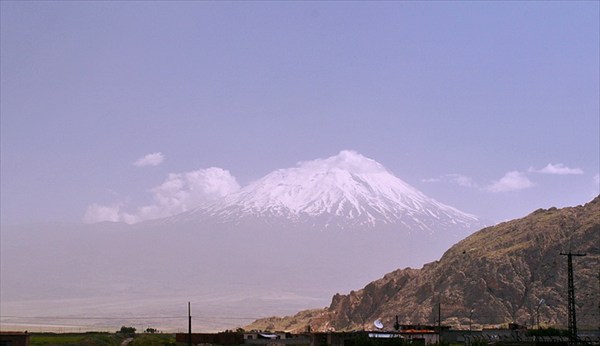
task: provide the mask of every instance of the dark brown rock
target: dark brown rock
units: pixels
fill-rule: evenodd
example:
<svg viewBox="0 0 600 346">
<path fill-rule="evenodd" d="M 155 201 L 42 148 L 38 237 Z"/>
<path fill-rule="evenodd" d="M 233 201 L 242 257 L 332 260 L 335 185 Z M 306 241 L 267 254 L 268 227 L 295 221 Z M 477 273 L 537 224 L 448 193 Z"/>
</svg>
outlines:
<svg viewBox="0 0 600 346">
<path fill-rule="evenodd" d="M 467 327 L 471 316 L 473 325 L 501 325 L 513 322 L 524 325 L 537 323 L 538 302 L 543 298 L 546 302 L 539 307 L 540 324 L 563 327 L 567 325 L 567 259 L 559 253 L 569 251 L 587 253 L 587 257 L 577 257 L 574 263 L 578 323 L 580 327 L 599 328 L 600 274 L 600 196 L 585 205 L 559 209 L 554 208 L 537 210 L 526 217 L 483 229 L 453 246 L 438 261 L 427 264 L 421 269 L 401 269 L 390 273 L 359 290 L 345 295 L 336 294 L 328 308 L 317 314 L 294 315 L 296 325 L 310 325 L 312 330 L 346 330 L 370 328 L 374 320 L 379 319 L 391 330 L 397 314 L 401 323 L 414 324 L 437 324 L 437 302 L 441 303 L 442 323 L 456 327 Z M 274 329 L 283 329 L 283 325 L 275 324 Z"/>
</svg>

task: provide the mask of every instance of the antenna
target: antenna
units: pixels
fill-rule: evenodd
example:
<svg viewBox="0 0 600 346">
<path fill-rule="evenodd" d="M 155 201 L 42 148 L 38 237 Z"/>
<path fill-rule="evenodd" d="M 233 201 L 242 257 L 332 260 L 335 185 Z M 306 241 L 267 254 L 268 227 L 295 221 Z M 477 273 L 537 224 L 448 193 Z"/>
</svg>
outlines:
<svg viewBox="0 0 600 346">
<path fill-rule="evenodd" d="M 374 321 L 374 325 L 376 328 L 380 330 L 384 328 L 384 326 L 382 322 L 378 319 Z"/>
</svg>

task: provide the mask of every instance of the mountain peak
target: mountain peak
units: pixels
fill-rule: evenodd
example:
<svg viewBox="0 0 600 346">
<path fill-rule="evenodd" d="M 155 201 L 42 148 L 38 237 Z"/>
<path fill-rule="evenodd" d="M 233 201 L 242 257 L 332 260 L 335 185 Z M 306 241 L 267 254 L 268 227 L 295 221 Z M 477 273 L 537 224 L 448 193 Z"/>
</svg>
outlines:
<svg viewBox="0 0 600 346">
<path fill-rule="evenodd" d="M 258 218 L 262 220 L 283 219 L 320 225 L 324 228 L 336 226 L 341 228 L 364 227 L 371 228 L 377 225 L 398 225 L 411 231 L 422 231 L 433 233 L 443 225 L 471 230 L 479 225 L 477 218 L 430 198 L 392 174 L 381 164 L 354 151 L 344 150 L 338 154 L 329 158 L 298 162 L 295 167 L 276 170 L 236 192 L 225 197 L 210 206 L 197 209 L 187 214 L 216 217 L 225 222 L 237 222 L 245 218 Z"/>
</svg>

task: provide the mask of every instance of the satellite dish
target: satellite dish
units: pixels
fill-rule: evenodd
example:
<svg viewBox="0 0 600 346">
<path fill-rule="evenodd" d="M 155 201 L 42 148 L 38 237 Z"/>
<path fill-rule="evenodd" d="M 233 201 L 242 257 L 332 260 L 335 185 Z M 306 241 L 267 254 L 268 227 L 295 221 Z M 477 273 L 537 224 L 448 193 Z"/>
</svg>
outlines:
<svg viewBox="0 0 600 346">
<path fill-rule="evenodd" d="M 384 328 L 384 326 L 382 322 L 378 319 L 374 321 L 374 325 L 377 329 L 381 329 L 380 330 Z"/>
</svg>

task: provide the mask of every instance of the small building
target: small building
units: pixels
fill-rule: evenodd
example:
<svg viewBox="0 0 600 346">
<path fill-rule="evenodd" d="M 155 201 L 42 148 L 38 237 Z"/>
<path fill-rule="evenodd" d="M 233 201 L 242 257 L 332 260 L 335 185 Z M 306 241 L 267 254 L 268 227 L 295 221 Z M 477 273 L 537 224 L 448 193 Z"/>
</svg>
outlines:
<svg viewBox="0 0 600 346">
<path fill-rule="evenodd" d="M 30 334 L 27 332 L 20 332 L 0 331 L 0 346 L 30 346 Z"/>
<path fill-rule="evenodd" d="M 392 339 L 415 346 L 424 346 L 433 345 L 439 343 L 439 333 L 435 330 L 429 329 L 421 326 L 417 329 L 402 329 L 394 332 L 378 331 L 327 332 L 306 333 L 296 334 L 284 332 L 268 332 L 256 331 L 241 333 L 236 332 L 210 333 L 191 333 L 191 340 L 193 345 L 210 345 L 233 346 L 241 345 L 264 346 L 353 346 L 361 343 L 361 340 L 370 339 L 374 341 L 379 340 L 374 344 L 391 345 L 387 342 Z M 180 343 L 189 343 L 189 334 L 185 333 L 178 333 L 175 340 Z"/>
<path fill-rule="evenodd" d="M 292 345 L 297 346 L 309 346 L 311 343 L 311 338 L 310 334 L 294 334 L 283 332 L 277 332 L 273 333 L 269 332 L 248 332 L 244 334 L 244 344 L 253 345 L 280 346 Z"/>
<path fill-rule="evenodd" d="M 399 332 L 400 336 L 405 340 L 409 340 L 412 344 L 420 344 L 425 345 L 440 344 L 440 335 L 437 331 L 430 328 L 420 328 L 418 329 L 404 329 Z"/>
<path fill-rule="evenodd" d="M 429 329 L 406 329 L 392 332 L 380 331 L 371 331 L 341 332 L 313 333 L 310 346 L 352 346 L 364 338 L 381 340 L 383 344 L 387 340 L 394 339 L 409 343 L 413 345 L 420 345 L 425 346 L 439 343 L 439 332 Z"/>
<path fill-rule="evenodd" d="M 251 332 L 245 332 L 244 335 L 244 342 L 246 343 L 250 342 L 254 340 L 280 340 L 285 339 L 289 336 L 291 336 L 291 334 L 290 333 L 280 332 L 274 332 L 276 333 L 268 332 L 264 332 L 255 331 Z"/>
<path fill-rule="evenodd" d="M 191 342 L 193 345 L 204 344 L 231 346 L 240 345 L 244 343 L 243 333 L 233 332 L 223 332 L 219 333 L 191 333 Z M 189 343 L 190 334 L 186 333 L 176 333 L 176 342 L 181 343 Z"/>
<path fill-rule="evenodd" d="M 355 341 L 362 336 L 364 337 L 365 333 L 363 332 L 319 332 L 310 334 L 312 337 L 310 346 L 349 346 L 354 345 Z"/>
</svg>

